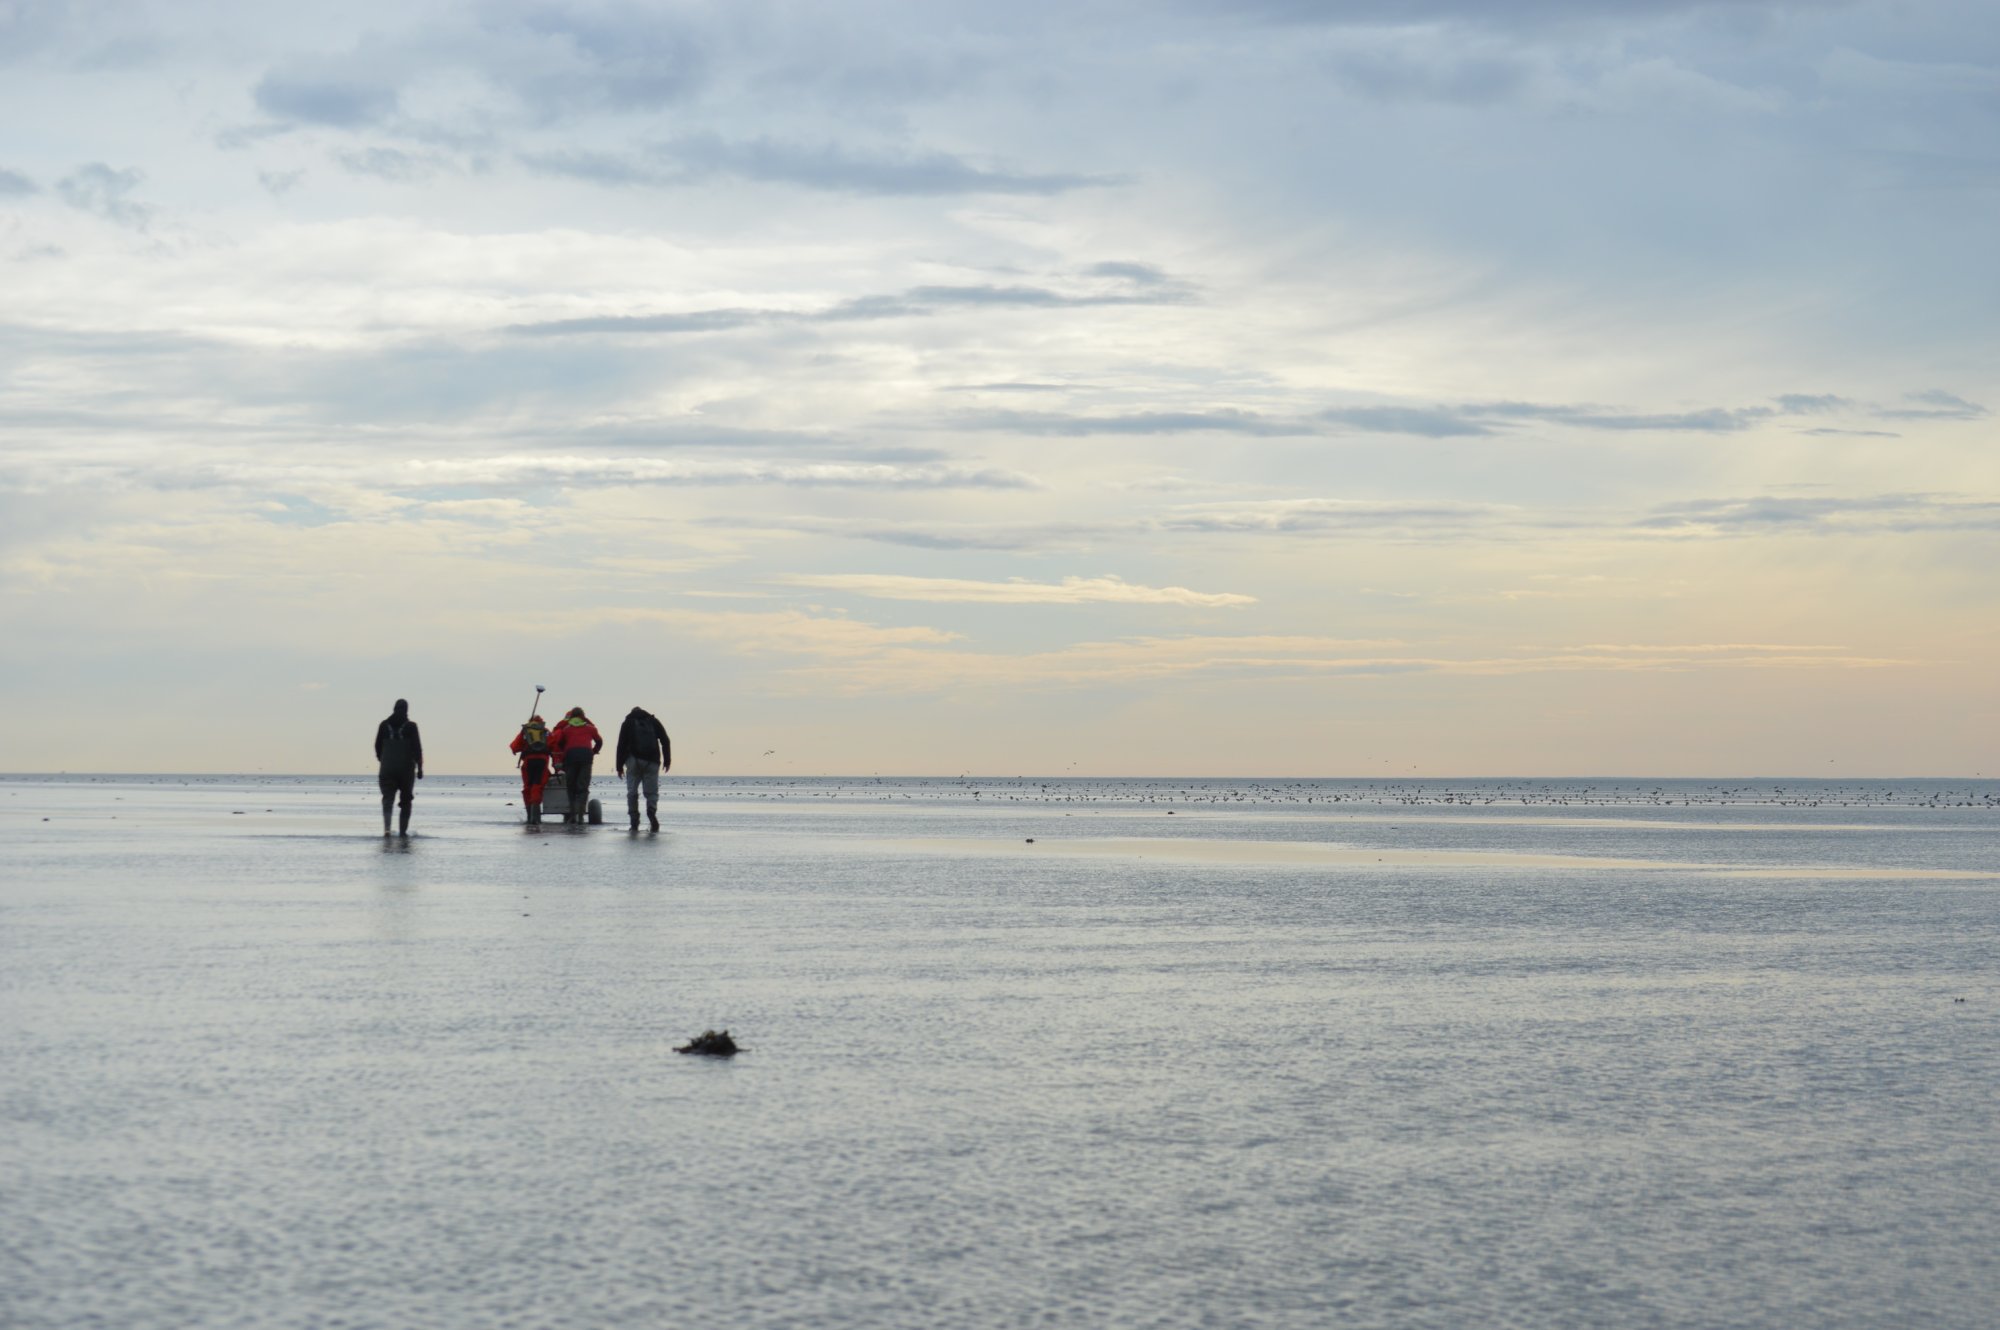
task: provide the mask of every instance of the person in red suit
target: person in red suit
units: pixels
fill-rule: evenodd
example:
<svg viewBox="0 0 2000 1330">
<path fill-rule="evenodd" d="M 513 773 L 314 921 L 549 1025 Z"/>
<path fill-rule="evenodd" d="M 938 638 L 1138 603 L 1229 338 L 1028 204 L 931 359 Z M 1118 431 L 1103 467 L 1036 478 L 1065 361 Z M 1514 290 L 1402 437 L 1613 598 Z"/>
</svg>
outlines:
<svg viewBox="0 0 2000 1330">
<path fill-rule="evenodd" d="M 592 760 L 605 744 L 601 735 L 580 706 L 572 708 L 549 734 L 551 756 L 561 762 L 570 800 L 570 811 L 576 821 L 584 820 L 588 807 Z"/>
<path fill-rule="evenodd" d="M 510 745 L 510 750 L 517 755 L 523 783 L 523 803 L 527 822 L 538 825 L 541 819 L 541 805 L 548 781 L 551 757 L 551 733 L 541 717 L 535 714 L 521 728 Z"/>
</svg>

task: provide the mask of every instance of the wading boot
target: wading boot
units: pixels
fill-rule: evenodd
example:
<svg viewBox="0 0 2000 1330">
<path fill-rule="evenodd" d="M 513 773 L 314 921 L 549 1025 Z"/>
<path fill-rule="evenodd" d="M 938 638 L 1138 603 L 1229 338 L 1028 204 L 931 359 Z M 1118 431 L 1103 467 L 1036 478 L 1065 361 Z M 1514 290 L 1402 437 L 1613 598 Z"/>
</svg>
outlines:
<svg viewBox="0 0 2000 1330">
<path fill-rule="evenodd" d="M 399 824 L 399 836 L 407 839 L 411 812 L 410 808 L 400 809 Z"/>
<path fill-rule="evenodd" d="M 660 823 L 657 815 L 656 806 L 650 803 L 646 809 L 651 832 L 658 832 L 660 828 Z"/>
</svg>

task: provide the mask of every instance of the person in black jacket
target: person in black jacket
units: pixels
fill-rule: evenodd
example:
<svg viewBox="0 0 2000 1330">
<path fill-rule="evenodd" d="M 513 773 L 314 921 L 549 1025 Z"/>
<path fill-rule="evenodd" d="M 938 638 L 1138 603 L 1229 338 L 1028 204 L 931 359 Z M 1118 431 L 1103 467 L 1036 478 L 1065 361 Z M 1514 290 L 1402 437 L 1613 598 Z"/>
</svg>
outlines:
<svg viewBox="0 0 2000 1330">
<path fill-rule="evenodd" d="M 408 701 L 397 699 L 390 715 L 378 725 L 374 749 L 379 765 L 378 774 L 385 838 L 390 835 L 391 808 L 400 796 L 400 835 L 407 837 L 412 810 L 415 781 L 423 778 L 423 757 L 421 739 L 417 724 L 408 718 Z"/>
<path fill-rule="evenodd" d="M 638 831 L 638 794 L 643 785 L 650 829 L 656 833 L 660 827 L 657 814 L 658 780 L 660 774 L 671 767 L 671 743 L 663 725 L 654 715 L 634 706 L 621 725 L 615 755 L 616 770 L 626 781 L 630 831 Z"/>
</svg>

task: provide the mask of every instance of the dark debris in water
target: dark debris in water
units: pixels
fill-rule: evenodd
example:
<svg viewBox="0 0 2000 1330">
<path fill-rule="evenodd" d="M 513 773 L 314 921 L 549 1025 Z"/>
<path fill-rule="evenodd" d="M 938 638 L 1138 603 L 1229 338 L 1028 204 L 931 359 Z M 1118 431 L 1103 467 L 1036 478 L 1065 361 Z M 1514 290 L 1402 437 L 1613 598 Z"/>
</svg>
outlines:
<svg viewBox="0 0 2000 1330">
<path fill-rule="evenodd" d="M 676 1047 L 676 1053 L 727 1057 L 736 1054 L 739 1050 L 738 1046 L 726 1030 L 719 1032 L 711 1029 L 705 1031 L 685 1045 Z"/>
</svg>

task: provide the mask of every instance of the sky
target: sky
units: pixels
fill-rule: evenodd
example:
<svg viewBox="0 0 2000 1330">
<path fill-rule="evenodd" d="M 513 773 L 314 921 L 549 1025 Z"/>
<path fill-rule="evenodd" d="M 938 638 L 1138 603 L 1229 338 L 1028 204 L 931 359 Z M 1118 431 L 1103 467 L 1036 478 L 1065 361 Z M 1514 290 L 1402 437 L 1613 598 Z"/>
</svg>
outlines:
<svg viewBox="0 0 2000 1330">
<path fill-rule="evenodd" d="M 601 3 L 251 3 L 0 0 L 0 662 L 19 734 L 0 770 L 369 772 L 374 724 L 406 696 L 438 773 L 500 773 L 535 684 L 609 725 L 638 704 L 667 722 L 680 774 L 1962 776 L 2000 769 L 2000 12 L 1987 0 L 1158 0 Z"/>
</svg>

